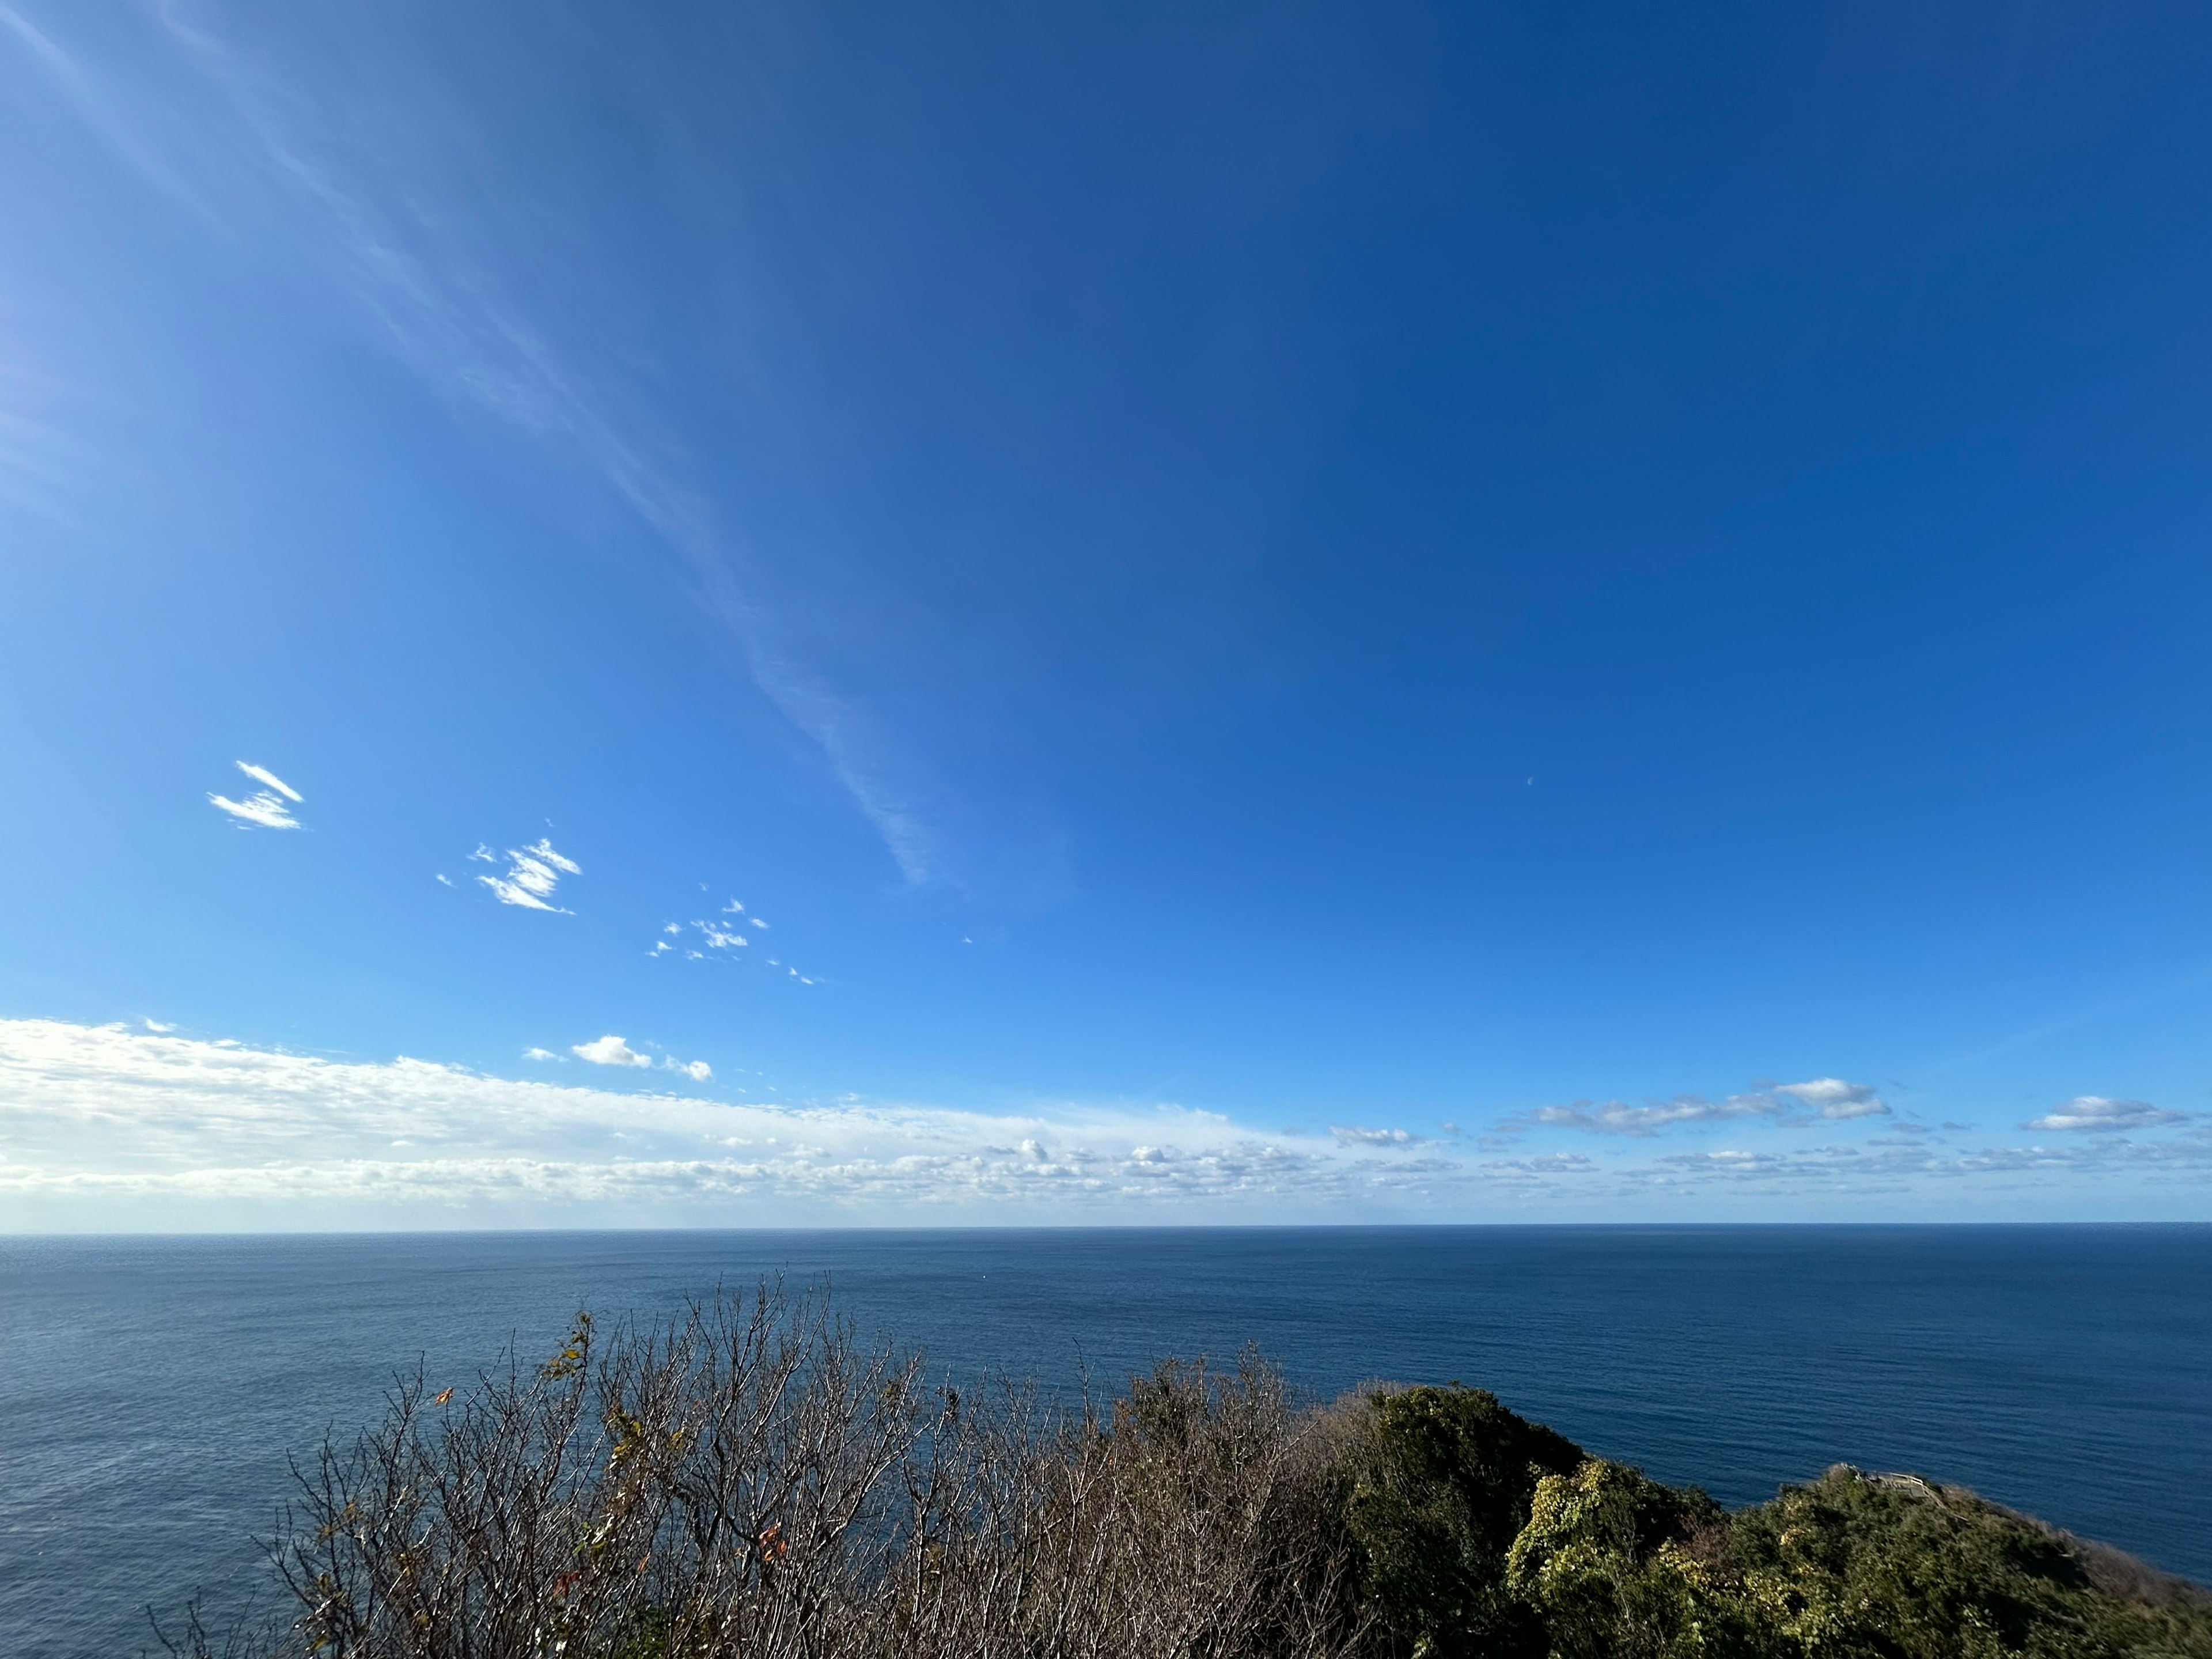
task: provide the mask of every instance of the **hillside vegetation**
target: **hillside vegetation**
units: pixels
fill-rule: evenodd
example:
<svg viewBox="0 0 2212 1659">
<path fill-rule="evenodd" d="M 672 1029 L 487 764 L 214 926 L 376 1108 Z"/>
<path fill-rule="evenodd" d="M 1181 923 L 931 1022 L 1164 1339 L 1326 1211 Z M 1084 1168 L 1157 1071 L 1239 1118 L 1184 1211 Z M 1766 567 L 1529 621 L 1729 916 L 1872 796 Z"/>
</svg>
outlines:
<svg viewBox="0 0 2212 1659">
<path fill-rule="evenodd" d="M 1373 1389 L 1324 1407 L 1297 1407 L 1277 1370 L 1249 1354 L 1231 1370 L 1170 1362 L 1112 1400 L 1059 1406 L 1015 1385 L 968 1391 L 928 1382 L 920 1358 L 863 1342 L 821 1309 L 767 1293 L 703 1304 L 672 1326 L 599 1336 L 587 1316 L 552 1359 L 454 1389 L 418 1378 L 394 1391 L 386 1419 L 353 1445 L 325 1448 L 270 1550 L 289 1611 L 272 1625 L 213 1638 L 192 1620 L 172 1645 L 186 1653 L 409 1659 L 1965 1659 L 2212 1656 L 2212 1600 L 2129 1559 L 1936 1482 L 1839 1467 L 1758 1507 L 1727 1513 L 1698 1489 L 1663 1486 L 1464 1388 Z"/>
</svg>

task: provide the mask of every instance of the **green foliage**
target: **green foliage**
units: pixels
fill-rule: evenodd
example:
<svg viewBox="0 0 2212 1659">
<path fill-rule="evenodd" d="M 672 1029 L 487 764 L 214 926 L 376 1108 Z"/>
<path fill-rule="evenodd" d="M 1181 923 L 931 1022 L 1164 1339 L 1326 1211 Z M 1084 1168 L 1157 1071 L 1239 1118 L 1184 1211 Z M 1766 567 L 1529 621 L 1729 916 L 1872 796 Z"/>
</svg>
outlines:
<svg viewBox="0 0 2212 1659">
<path fill-rule="evenodd" d="M 2212 1606 L 2185 1587 L 2136 1566 L 2132 1583 L 2112 1583 L 2113 1556 L 1963 1492 L 1907 1476 L 1870 1476 L 1840 1467 L 1734 1519 L 1729 1542 L 1744 1576 L 1747 1598 L 1803 1654 L 1887 1659 L 1991 1659 L 2015 1654 L 2041 1659 L 2104 1659 L 2104 1656 L 2212 1656 Z"/>
<path fill-rule="evenodd" d="M 1455 1659 L 1479 1654 L 1503 1658 L 1544 1653 L 1540 1625 L 1504 1585 L 1504 1559 L 1527 1519 L 1539 1480 L 1571 1470 L 1583 1460 L 1581 1450 L 1555 1431 L 1517 1417 L 1488 1392 L 1455 1387 L 1422 1387 L 1378 1395 L 1368 1403 L 1364 1431 L 1353 1442 L 1354 1475 L 1347 1505 L 1347 1525 L 1361 1552 L 1366 1608 L 1385 1646 L 1419 1659 Z"/>
<path fill-rule="evenodd" d="M 1356 1404 L 1357 1431 L 1346 1439 L 1346 1527 L 1356 1545 L 1369 1652 L 1382 1659 L 2212 1659 L 2212 1597 L 2123 1557 L 1952 1489 L 1907 1476 L 1870 1476 L 1845 1468 L 1731 1516 L 1699 1490 L 1667 1487 L 1626 1465 L 1587 1457 L 1561 1436 L 1518 1418 L 1490 1395 L 1455 1387 L 1378 1393 Z"/>
<path fill-rule="evenodd" d="M 1767 1626 L 1746 1602 L 1727 1567 L 1725 1516 L 1703 1492 L 1665 1487 L 1626 1465 L 1591 1458 L 1570 1475 L 1548 1475 L 1536 1487 L 1528 1522 L 1508 1553 L 1504 1574 L 1508 1590 L 1540 1616 L 1556 1659 L 1746 1659 L 1783 1651 Z"/>
</svg>

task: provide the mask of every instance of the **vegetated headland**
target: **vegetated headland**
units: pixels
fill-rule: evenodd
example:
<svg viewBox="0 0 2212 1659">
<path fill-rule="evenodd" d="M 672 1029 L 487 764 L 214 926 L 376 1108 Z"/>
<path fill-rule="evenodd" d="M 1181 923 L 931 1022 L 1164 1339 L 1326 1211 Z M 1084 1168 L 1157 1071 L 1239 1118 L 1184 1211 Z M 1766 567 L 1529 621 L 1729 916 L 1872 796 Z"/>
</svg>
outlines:
<svg viewBox="0 0 2212 1659">
<path fill-rule="evenodd" d="M 1112 1398 L 1054 1398 L 1017 1382 L 964 1389 L 930 1381 L 920 1356 L 861 1338 L 822 1303 L 769 1288 L 700 1304 L 673 1322 L 600 1332 L 588 1315 L 543 1365 L 508 1364 L 465 1389 L 418 1376 L 394 1389 L 385 1419 L 349 1445 L 326 1442 L 270 1546 L 284 1611 L 216 1633 L 188 1613 L 163 1637 L 173 1653 L 353 1659 L 1655 1659 L 2212 1656 L 2212 1595 L 2121 1554 L 1929 1479 L 1842 1468 L 1737 1512 L 1583 1449 L 1474 1388 L 1373 1386 L 1327 1406 L 1301 1405 L 1277 1368 L 1249 1352 L 1228 1368 L 1170 1361 Z"/>
</svg>

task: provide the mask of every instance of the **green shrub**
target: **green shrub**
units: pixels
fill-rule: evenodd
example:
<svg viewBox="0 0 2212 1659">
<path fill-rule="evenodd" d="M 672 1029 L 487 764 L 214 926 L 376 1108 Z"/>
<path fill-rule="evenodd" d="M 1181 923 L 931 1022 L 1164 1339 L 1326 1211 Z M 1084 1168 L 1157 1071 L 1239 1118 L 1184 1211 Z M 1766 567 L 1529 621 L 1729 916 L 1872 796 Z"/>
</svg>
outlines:
<svg viewBox="0 0 2212 1659">
<path fill-rule="evenodd" d="M 1702 1491 L 1664 1487 L 1629 1466 L 1591 1458 L 1570 1475 L 1550 1475 L 1538 1484 L 1529 1520 L 1507 1555 L 1508 1591 L 1540 1617 L 1556 1659 L 1752 1659 L 1784 1651 L 1768 1622 L 1747 1601 L 1727 1560 L 1725 1515 Z"/>
<path fill-rule="evenodd" d="M 1872 1476 L 1840 1466 L 1808 1486 L 1788 1487 L 1774 1500 L 1734 1516 L 1729 1540 L 1750 1597 L 1775 1626 L 1808 1656 L 1869 1656 L 1870 1659 L 1984 1659 L 2021 1654 L 2040 1659 L 2105 1659 L 2105 1656 L 2212 1655 L 2212 1610 L 2185 1586 L 2129 1562 L 2123 1583 L 2102 1563 L 2122 1559 L 1955 1489 L 1909 1476 Z"/>
<path fill-rule="evenodd" d="M 1377 1395 L 1365 1401 L 1363 1431 L 1352 1441 L 1353 1473 L 1346 1521 L 1359 1549 L 1364 1601 L 1380 1644 L 1389 1651 L 1437 1659 L 1485 1655 L 1501 1659 L 1545 1652 L 1541 1626 L 1504 1586 L 1504 1559 L 1528 1518 L 1539 1480 L 1574 1469 L 1584 1455 L 1562 1435 L 1516 1416 L 1488 1392 L 1455 1387 L 1422 1387 Z"/>
</svg>

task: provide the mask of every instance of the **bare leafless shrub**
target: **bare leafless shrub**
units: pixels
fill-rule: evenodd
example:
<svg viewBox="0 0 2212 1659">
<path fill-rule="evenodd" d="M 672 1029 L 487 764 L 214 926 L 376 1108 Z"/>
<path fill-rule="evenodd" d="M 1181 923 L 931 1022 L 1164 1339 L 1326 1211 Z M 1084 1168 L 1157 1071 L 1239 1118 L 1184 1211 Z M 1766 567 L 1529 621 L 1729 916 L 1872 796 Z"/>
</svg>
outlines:
<svg viewBox="0 0 2212 1659">
<path fill-rule="evenodd" d="M 385 1421 L 349 1446 L 328 1445 L 309 1469 L 272 1554 L 295 1612 L 285 1626 L 229 1651 L 347 1659 L 1314 1659 L 1348 1651 L 1357 1637 L 1326 1414 L 1296 1411 L 1278 1372 L 1249 1354 L 1230 1373 L 1170 1364 L 1105 1411 L 1006 1384 L 963 1394 L 926 1382 L 920 1358 L 865 1342 L 819 1304 L 765 1288 L 750 1297 L 719 1296 L 667 1325 L 601 1334 L 581 1316 L 562 1351 L 535 1370 L 512 1365 L 464 1394 L 414 1377 L 393 1390 Z M 219 1650 L 194 1621 L 175 1650 L 204 1657 Z"/>
</svg>

